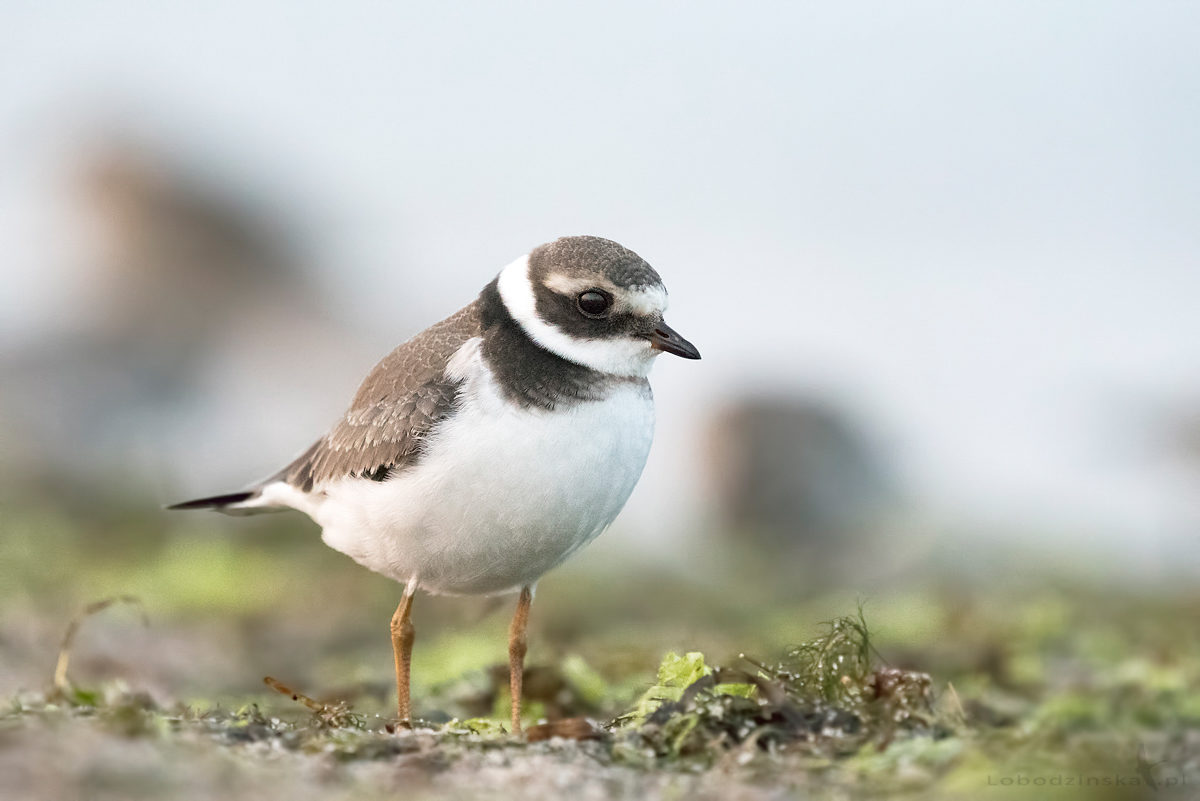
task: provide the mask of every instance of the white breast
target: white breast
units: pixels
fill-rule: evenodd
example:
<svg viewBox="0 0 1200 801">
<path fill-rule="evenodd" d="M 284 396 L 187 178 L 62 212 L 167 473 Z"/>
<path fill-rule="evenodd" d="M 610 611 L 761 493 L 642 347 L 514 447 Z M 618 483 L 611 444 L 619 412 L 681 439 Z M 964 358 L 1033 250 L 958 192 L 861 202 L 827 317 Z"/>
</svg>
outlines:
<svg viewBox="0 0 1200 801">
<path fill-rule="evenodd" d="M 514 589 L 532 582 L 603 531 L 619 513 L 641 475 L 652 439 L 654 423 L 652 394 L 646 381 L 630 380 L 617 383 L 603 400 L 582 402 L 552 410 L 517 407 L 501 394 L 472 340 L 454 358 L 450 369 L 465 381 L 459 410 L 431 439 L 419 463 L 382 482 L 348 478 L 322 488 L 326 496 L 307 510 L 323 528 L 323 541 L 367 567 L 404 583 L 416 576 L 420 587 L 431 592 L 454 594 L 491 594 Z"/>
</svg>

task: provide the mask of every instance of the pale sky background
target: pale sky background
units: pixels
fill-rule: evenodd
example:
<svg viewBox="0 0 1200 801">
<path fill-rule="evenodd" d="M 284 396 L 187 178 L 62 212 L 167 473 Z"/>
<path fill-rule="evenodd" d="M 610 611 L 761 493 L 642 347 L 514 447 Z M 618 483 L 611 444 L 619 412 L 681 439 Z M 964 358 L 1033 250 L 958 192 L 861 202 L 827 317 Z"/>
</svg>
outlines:
<svg viewBox="0 0 1200 801">
<path fill-rule="evenodd" d="M 332 309 L 358 326 L 379 353 L 464 303 L 511 258 L 563 233 L 593 233 L 617 239 L 642 254 L 663 273 L 673 297 L 669 322 L 701 347 L 702 363 L 662 359 L 655 373 L 661 434 L 629 513 L 632 520 L 681 528 L 704 502 L 692 448 L 702 415 L 742 385 L 803 389 L 845 405 L 887 454 L 915 509 L 947 523 L 1193 554 L 1200 530 L 1200 479 L 1154 446 L 1157 413 L 1200 400 L 1200 5 L 1193 3 L 683 3 L 93 3 L 40 1 L 0 5 L 0 337 L 23 342 L 86 300 L 72 295 L 72 245 L 61 236 L 63 165 L 99 123 L 114 124 L 189 160 L 302 223 Z M 240 483 L 275 465 L 322 428 L 353 391 L 316 379 L 297 441 L 208 442 L 197 475 Z M 182 490 L 220 490 L 196 478 Z M 278 407 L 279 398 L 263 399 L 258 415 Z"/>
</svg>

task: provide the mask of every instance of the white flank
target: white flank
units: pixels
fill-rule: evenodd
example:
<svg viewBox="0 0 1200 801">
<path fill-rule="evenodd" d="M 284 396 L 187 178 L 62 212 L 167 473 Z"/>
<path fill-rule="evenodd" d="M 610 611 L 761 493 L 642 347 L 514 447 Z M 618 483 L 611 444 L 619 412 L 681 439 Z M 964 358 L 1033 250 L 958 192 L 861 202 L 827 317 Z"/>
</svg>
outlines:
<svg viewBox="0 0 1200 801">
<path fill-rule="evenodd" d="M 319 503 L 320 498 L 304 491 L 284 481 L 278 481 L 264 486 L 255 500 L 255 505 L 267 508 L 275 508 L 286 507 L 299 510 L 312 518 Z"/>
</svg>

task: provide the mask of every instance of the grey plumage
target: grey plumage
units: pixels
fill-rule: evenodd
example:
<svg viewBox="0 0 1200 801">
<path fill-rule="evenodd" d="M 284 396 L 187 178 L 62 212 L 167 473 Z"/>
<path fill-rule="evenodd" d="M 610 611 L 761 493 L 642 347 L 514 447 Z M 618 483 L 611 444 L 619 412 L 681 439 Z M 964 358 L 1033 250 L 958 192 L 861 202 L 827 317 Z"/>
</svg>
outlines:
<svg viewBox="0 0 1200 801">
<path fill-rule="evenodd" d="M 618 287 L 629 288 L 662 285 L 661 276 L 635 252 L 611 240 L 593 236 L 568 236 L 536 247 L 530 254 L 530 276 L 535 285 L 541 284 L 551 271 L 571 276 L 592 276 L 600 273 Z"/>
</svg>

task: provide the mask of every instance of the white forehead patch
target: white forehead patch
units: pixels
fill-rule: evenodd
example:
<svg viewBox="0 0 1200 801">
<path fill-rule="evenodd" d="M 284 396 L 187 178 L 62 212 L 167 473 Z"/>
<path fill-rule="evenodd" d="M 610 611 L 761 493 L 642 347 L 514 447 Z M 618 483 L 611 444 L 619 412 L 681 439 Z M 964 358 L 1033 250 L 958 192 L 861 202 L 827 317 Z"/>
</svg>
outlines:
<svg viewBox="0 0 1200 801">
<path fill-rule="evenodd" d="M 666 312 L 668 304 L 668 297 L 665 288 L 660 285 L 627 288 L 623 294 L 635 312 L 644 315 L 660 315 Z"/>
<path fill-rule="evenodd" d="M 652 349 L 648 340 L 636 339 L 582 339 L 571 336 L 541 318 L 536 311 L 536 300 L 529 274 L 529 260 L 527 254 L 509 264 L 500 273 L 497 286 L 501 299 L 508 311 L 535 343 L 567 360 L 613 375 L 640 377 L 647 375 L 659 351 Z M 595 287 L 596 282 L 590 282 L 588 286 Z M 665 306 L 665 293 L 661 293 L 663 298 Z"/>
</svg>

